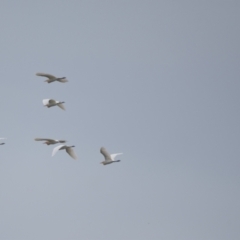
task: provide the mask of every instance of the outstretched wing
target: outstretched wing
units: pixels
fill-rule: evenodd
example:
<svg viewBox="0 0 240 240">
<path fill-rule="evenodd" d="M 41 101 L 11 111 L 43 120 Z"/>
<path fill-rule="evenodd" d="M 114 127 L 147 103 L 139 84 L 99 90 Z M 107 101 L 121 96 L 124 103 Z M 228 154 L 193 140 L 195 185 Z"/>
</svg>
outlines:
<svg viewBox="0 0 240 240">
<path fill-rule="evenodd" d="M 66 148 L 66 152 L 74 159 L 75 159 L 76 161 L 77 157 L 74 152 L 72 148 L 70 147 L 68 148 Z"/>
<path fill-rule="evenodd" d="M 56 77 L 52 75 L 44 73 L 36 73 L 37 76 L 48 77 L 46 78 L 52 79 L 56 79 Z"/>
<path fill-rule="evenodd" d="M 66 145 L 60 145 L 58 146 L 57 146 L 53 149 L 52 154 L 52 156 L 54 156 L 58 150 L 59 150 Z"/>
<path fill-rule="evenodd" d="M 65 108 L 63 104 L 61 103 L 57 105 L 62 109 L 65 110 Z"/>
<path fill-rule="evenodd" d="M 103 156 L 104 156 L 105 160 L 110 161 L 112 160 L 110 155 L 104 147 L 101 147 L 100 152 Z"/>
<path fill-rule="evenodd" d="M 112 154 L 110 155 L 112 160 L 114 160 L 116 156 L 124 154 L 122 153 L 114 153 L 116 154 Z"/>
</svg>

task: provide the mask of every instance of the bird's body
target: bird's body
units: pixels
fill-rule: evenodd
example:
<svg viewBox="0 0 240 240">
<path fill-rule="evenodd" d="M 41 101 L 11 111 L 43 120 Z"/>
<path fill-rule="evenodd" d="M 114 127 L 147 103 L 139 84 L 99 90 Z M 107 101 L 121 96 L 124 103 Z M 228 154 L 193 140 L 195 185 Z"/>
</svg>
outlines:
<svg viewBox="0 0 240 240">
<path fill-rule="evenodd" d="M 69 81 L 65 78 L 67 77 L 64 77 L 58 78 L 52 75 L 44 73 L 36 73 L 37 76 L 47 77 L 48 79 L 44 81 L 50 83 L 57 81 L 63 83 L 67 82 Z"/>
<path fill-rule="evenodd" d="M 76 161 L 77 157 L 74 152 L 72 148 L 76 146 L 68 146 L 64 145 L 60 145 L 56 147 L 55 147 L 52 152 L 52 156 L 54 156 L 58 150 L 62 150 L 65 149 L 68 154 L 74 159 L 75 159 Z"/>
<path fill-rule="evenodd" d="M 43 138 L 35 138 L 35 141 L 45 141 L 44 144 L 50 145 L 58 143 L 64 143 L 67 141 L 63 140 L 58 140 Z"/>
<path fill-rule="evenodd" d="M 114 160 L 116 156 L 123 154 L 124 153 L 121 153 L 109 154 L 105 148 L 103 147 L 101 147 L 100 152 L 104 157 L 106 159 L 102 162 L 100 162 L 104 165 L 110 164 L 116 162 L 120 162 L 120 160 Z"/>
<path fill-rule="evenodd" d="M 64 103 L 66 102 L 55 101 L 57 100 L 51 99 L 43 99 L 42 101 L 44 106 L 48 107 L 49 108 L 54 106 L 58 106 L 59 107 L 63 110 L 65 110 L 65 108 L 63 104 Z"/>
</svg>

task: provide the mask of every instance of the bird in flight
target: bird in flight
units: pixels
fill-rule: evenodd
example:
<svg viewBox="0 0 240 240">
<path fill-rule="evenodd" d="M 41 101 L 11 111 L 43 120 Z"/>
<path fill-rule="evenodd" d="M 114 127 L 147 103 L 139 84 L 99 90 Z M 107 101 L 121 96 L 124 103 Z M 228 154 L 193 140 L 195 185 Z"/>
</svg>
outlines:
<svg viewBox="0 0 240 240">
<path fill-rule="evenodd" d="M 52 156 L 54 156 L 56 154 L 58 150 L 62 150 L 65 149 L 68 154 L 74 159 L 75 159 L 76 161 L 77 157 L 74 152 L 72 148 L 76 146 L 68 146 L 64 145 L 60 145 L 56 147 L 55 147 L 52 152 Z"/>
<path fill-rule="evenodd" d="M 100 148 L 100 153 L 104 156 L 105 160 L 102 162 L 100 162 L 104 165 L 110 164 L 116 162 L 120 162 L 120 160 L 114 160 L 116 156 L 123 154 L 124 153 L 121 153 L 109 154 L 105 148 L 103 147 Z"/>
<path fill-rule="evenodd" d="M 65 140 L 57 140 L 45 138 L 35 138 L 35 141 L 46 141 L 42 144 L 52 145 L 53 144 L 60 143 L 64 143 L 67 141 Z"/>
<path fill-rule="evenodd" d="M 44 73 L 36 73 L 37 76 L 47 77 L 48 79 L 44 81 L 50 83 L 57 81 L 63 83 L 67 82 L 69 81 L 65 78 L 67 77 L 64 77 L 58 78 L 52 75 Z"/>
<path fill-rule="evenodd" d="M 55 101 L 57 100 L 51 99 L 43 99 L 42 101 L 44 106 L 47 106 L 49 108 L 54 106 L 58 106 L 59 107 L 63 110 L 65 110 L 65 108 L 63 104 L 64 103 L 66 102 Z"/>
</svg>

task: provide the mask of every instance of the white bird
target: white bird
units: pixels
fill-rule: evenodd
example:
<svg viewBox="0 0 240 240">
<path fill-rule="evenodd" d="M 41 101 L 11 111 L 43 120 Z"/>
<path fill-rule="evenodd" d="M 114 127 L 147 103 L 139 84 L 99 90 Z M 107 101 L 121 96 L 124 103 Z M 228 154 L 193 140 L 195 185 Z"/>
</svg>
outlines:
<svg viewBox="0 0 240 240">
<path fill-rule="evenodd" d="M 52 156 L 54 156 L 58 150 L 62 150 L 65 149 L 68 154 L 74 159 L 75 159 L 76 161 L 77 157 L 74 152 L 72 148 L 76 146 L 68 146 L 64 145 L 60 145 L 56 147 L 55 147 L 52 152 Z"/>
<path fill-rule="evenodd" d="M 105 160 L 102 162 L 100 162 L 104 165 L 110 164 L 114 162 L 120 162 L 120 160 L 114 160 L 116 156 L 123 154 L 124 153 L 121 153 L 109 154 L 105 148 L 103 147 L 100 148 L 100 153 L 104 156 Z"/>
<path fill-rule="evenodd" d="M 63 83 L 67 82 L 69 81 L 65 78 L 67 77 L 64 77 L 58 78 L 52 75 L 44 73 L 36 73 L 37 76 L 47 77 L 48 79 L 44 81 L 50 83 L 51 83 L 55 81 L 57 81 Z"/>
<path fill-rule="evenodd" d="M 4 145 L 6 143 L 0 143 L 0 145 Z M 0 138 L 1 139 L 7 139 L 5 138 Z"/>
<path fill-rule="evenodd" d="M 46 141 L 42 144 L 52 145 L 53 144 L 60 143 L 64 143 L 67 141 L 65 140 L 57 140 L 45 138 L 35 138 L 35 141 Z"/>
<path fill-rule="evenodd" d="M 63 104 L 64 103 L 66 102 L 55 101 L 57 100 L 51 99 L 43 99 L 42 101 L 44 106 L 47 106 L 49 108 L 55 106 L 57 106 L 64 110 L 65 110 L 65 108 Z"/>
</svg>

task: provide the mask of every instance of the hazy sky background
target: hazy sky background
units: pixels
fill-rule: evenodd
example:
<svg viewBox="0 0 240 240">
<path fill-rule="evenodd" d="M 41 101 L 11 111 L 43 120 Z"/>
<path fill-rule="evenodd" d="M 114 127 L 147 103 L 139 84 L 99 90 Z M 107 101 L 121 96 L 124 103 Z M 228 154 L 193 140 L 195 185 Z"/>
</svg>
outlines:
<svg viewBox="0 0 240 240">
<path fill-rule="evenodd" d="M 240 116 L 239 111 L 240 93 L 240 35 L 239 31 L 240 15 L 240 1 L 205 0 L 193 1 L 89 0 L 74 0 L 6 1 L 0 3 L 0 70 L 1 74 L 0 103 L 1 114 L 0 137 L 6 137 L 6 145 L 1 146 L 0 169 L 0 240 L 73 240 L 77 239 L 100 240 L 238 240 L 240 236 L 240 173 Z M 74 161 L 62 150 L 51 158 L 52 147 L 33 140 L 37 137 L 45 137 L 68 140 L 68 144 L 74 145 L 78 160 Z M 120 163 L 103 166 L 99 164 L 103 159 L 98 149 L 103 146 L 111 153 L 123 152 Z M 66 76 L 70 82 L 64 84 L 58 83 L 46 84 L 43 78 L 35 76 L 36 72 L 45 72 L 61 77 Z M 42 104 L 42 98 L 52 98 L 66 102 L 66 112 L 56 107 L 47 109 Z"/>
</svg>

